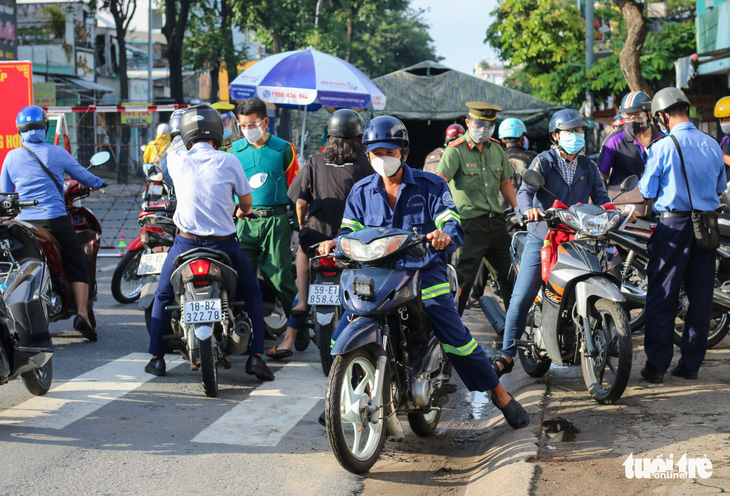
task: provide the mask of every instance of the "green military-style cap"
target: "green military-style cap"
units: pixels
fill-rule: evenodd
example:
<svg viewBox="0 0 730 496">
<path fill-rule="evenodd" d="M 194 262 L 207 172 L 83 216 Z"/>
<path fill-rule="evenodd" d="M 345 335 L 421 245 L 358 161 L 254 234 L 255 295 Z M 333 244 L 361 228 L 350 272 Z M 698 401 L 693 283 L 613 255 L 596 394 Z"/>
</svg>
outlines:
<svg viewBox="0 0 730 496">
<path fill-rule="evenodd" d="M 497 105 L 484 102 L 476 102 L 470 101 L 465 104 L 469 109 L 469 117 L 475 119 L 492 121 L 496 119 L 496 113 L 502 111 L 502 108 Z"/>
<path fill-rule="evenodd" d="M 228 112 L 235 110 L 235 105 L 227 102 L 223 102 L 219 101 L 220 102 L 213 103 L 211 106 L 215 109 L 219 111 L 219 113 L 223 113 Z"/>
</svg>

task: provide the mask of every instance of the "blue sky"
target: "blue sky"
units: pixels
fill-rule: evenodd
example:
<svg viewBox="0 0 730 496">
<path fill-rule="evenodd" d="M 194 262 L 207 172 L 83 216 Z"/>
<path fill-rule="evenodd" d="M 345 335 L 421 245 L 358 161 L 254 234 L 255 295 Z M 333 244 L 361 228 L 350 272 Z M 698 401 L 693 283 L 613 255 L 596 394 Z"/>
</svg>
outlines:
<svg viewBox="0 0 730 496">
<path fill-rule="evenodd" d="M 496 55 L 492 49 L 483 42 L 487 28 L 493 19 L 489 14 L 497 5 L 497 0 L 411 0 L 411 6 L 415 9 L 430 9 L 422 17 L 430 27 L 430 34 L 434 40 L 437 55 L 445 57 L 441 63 L 454 69 L 471 74 L 474 66 L 485 56 L 492 61 L 497 61 Z"/>
</svg>

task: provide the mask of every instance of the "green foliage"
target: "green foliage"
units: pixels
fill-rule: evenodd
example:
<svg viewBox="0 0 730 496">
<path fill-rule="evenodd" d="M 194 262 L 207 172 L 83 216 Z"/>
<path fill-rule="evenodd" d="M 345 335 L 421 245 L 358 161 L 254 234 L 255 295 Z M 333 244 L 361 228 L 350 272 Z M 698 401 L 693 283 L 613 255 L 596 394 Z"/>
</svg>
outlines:
<svg viewBox="0 0 730 496">
<path fill-rule="evenodd" d="M 409 9 L 409 0 L 321 0 L 318 30 L 314 28 L 317 0 L 262 0 L 254 3 L 241 0 L 236 0 L 236 21 L 240 28 L 253 30 L 256 39 L 271 51 L 282 51 L 303 49 L 310 45 L 319 50 L 348 60 L 370 77 L 376 77 L 428 59 L 437 60 L 432 39 L 428 33 L 428 28 L 421 19 L 422 11 Z"/>
<path fill-rule="evenodd" d="M 64 39 L 65 35 L 66 21 L 66 16 L 64 11 L 60 5 L 51 5 L 38 11 L 38 17 L 43 26 L 42 30 L 47 35 L 53 36 L 58 39 Z"/>
<path fill-rule="evenodd" d="M 596 19 L 617 23 L 617 28 L 606 34 L 606 46 L 614 53 L 595 62 L 586 75 L 584 65 L 584 21 L 573 4 L 554 0 L 503 0 L 492 13 L 498 20 L 487 29 L 486 41 L 498 51 L 501 59 L 518 69 L 504 82 L 507 86 L 555 103 L 580 105 L 587 91 L 592 91 L 596 102 L 605 101 L 611 94 L 620 97 L 629 90 L 621 70 L 618 57 L 626 36 L 625 23 L 618 9 L 609 4 L 609 8 L 596 7 Z M 661 32 L 649 31 L 641 56 L 642 75 L 651 86 L 657 89 L 674 80 L 674 63 L 677 58 L 693 53 L 695 40 L 694 5 L 690 0 L 673 0 L 668 3 L 668 18 L 660 23 Z M 513 12 L 516 19 L 509 19 Z"/>
<path fill-rule="evenodd" d="M 192 13 L 186 26 L 185 47 L 183 54 L 183 63 L 187 68 L 200 69 L 206 62 L 213 71 L 220 68 L 223 61 L 228 68 L 235 68 L 244 58 L 243 50 L 234 48 L 230 30 L 232 23 L 232 18 L 228 19 L 229 25 L 227 30 L 222 27 L 222 3 L 218 0 L 199 0 L 193 6 Z"/>
</svg>

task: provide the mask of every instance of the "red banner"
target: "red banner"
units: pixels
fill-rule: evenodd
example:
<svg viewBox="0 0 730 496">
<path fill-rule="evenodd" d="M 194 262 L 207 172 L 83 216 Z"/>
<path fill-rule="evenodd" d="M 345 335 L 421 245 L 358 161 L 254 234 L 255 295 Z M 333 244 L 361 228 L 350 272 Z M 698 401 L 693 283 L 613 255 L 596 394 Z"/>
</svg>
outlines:
<svg viewBox="0 0 730 496">
<path fill-rule="evenodd" d="M 11 62 L 0 62 L 0 107 L 1 111 L 0 116 L 0 168 L 8 151 L 21 145 L 21 140 L 15 124 L 16 116 L 21 109 L 32 104 L 33 100 L 32 69 L 30 61 L 15 61 Z"/>
</svg>

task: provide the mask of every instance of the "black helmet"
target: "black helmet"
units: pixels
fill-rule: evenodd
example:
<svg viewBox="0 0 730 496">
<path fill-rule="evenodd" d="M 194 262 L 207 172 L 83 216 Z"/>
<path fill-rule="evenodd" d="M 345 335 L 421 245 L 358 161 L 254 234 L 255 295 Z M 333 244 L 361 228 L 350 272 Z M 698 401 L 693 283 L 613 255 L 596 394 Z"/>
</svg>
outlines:
<svg viewBox="0 0 730 496">
<path fill-rule="evenodd" d="M 16 117 L 16 127 L 20 133 L 36 129 L 48 129 L 48 119 L 46 113 L 41 107 L 33 105 L 29 105 L 20 110 Z"/>
<path fill-rule="evenodd" d="M 180 133 L 186 148 L 196 140 L 203 139 L 208 139 L 218 143 L 219 147 L 223 141 L 223 124 L 219 112 L 211 106 L 206 104 L 192 106 L 185 111 L 181 118 L 180 127 Z"/>
<path fill-rule="evenodd" d="M 328 136 L 343 138 L 353 138 L 363 135 L 363 120 L 357 112 L 349 109 L 339 109 L 333 113 L 328 122 L 327 131 Z"/>
<path fill-rule="evenodd" d="M 186 109 L 176 109 L 172 114 L 169 120 L 169 130 L 171 139 L 173 139 L 180 134 L 180 128 L 182 115 L 185 113 Z"/>
<path fill-rule="evenodd" d="M 380 116 L 371 120 L 363 131 L 363 143 L 368 148 L 368 152 L 373 148 L 378 148 L 372 145 L 380 143 L 385 144 L 395 144 L 406 152 L 409 147 L 409 139 L 408 132 L 404 124 L 398 119 L 392 116 Z"/>
<path fill-rule="evenodd" d="M 651 98 L 645 92 L 639 91 L 632 91 L 623 97 L 619 110 L 622 113 L 635 113 L 643 111 L 650 111 L 651 107 Z"/>
<path fill-rule="evenodd" d="M 684 92 L 675 87 L 668 87 L 660 90 L 655 94 L 651 102 L 651 111 L 652 117 L 655 117 L 657 112 L 661 111 L 664 112 L 675 106 L 682 105 L 690 106 L 690 102 Z"/>
<path fill-rule="evenodd" d="M 570 109 L 564 109 L 555 113 L 550 120 L 549 125 L 549 130 L 550 134 L 563 130 L 569 130 L 579 128 L 587 128 L 588 124 L 582 113 L 576 110 Z"/>
</svg>

